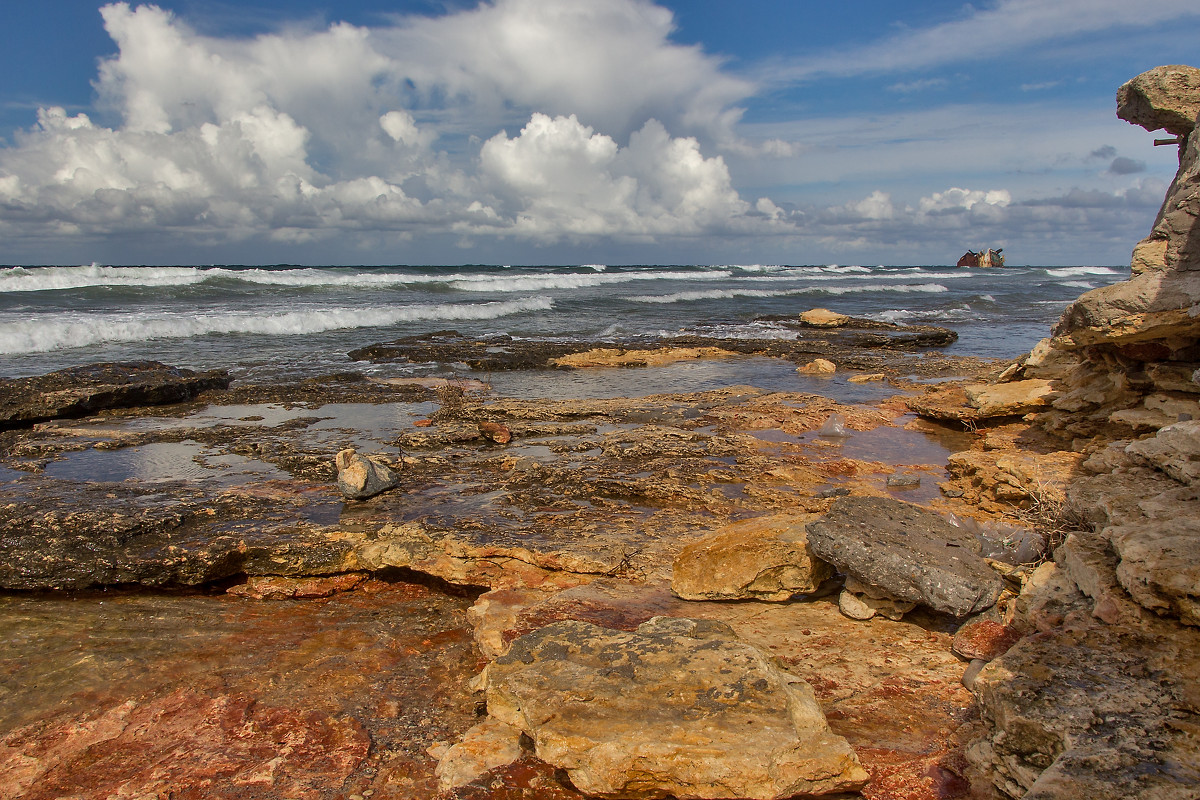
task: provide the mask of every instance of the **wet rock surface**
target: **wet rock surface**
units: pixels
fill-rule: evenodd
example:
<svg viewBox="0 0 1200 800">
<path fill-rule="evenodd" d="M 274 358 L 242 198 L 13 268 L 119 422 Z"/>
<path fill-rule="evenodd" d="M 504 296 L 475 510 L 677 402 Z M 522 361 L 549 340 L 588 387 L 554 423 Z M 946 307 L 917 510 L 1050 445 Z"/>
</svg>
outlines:
<svg viewBox="0 0 1200 800">
<path fill-rule="evenodd" d="M 224 371 L 196 372 L 147 361 L 97 364 L 66 369 L 33 378 L 0 379 L 0 429 L 29 426 L 37 422 L 60 418 L 80 417 L 106 409 L 135 407 L 175 403 L 191 399 L 206 390 L 228 387 L 230 379 Z"/>
<path fill-rule="evenodd" d="M 853 364 L 866 349 L 907 350 L 950 346 L 957 338 L 955 331 L 931 326 L 905 326 L 837 315 L 837 326 L 816 325 L 802 318 L 765 317 L 761 320 L 774 323 L 796 334 L 794 339 L 722 339 L 695 335 L 594 342 L 561 342 L 514 339 L 508 336 L 468 337 L 454 331 L 444 331 L 375 344 L 349 352 L 352 361 L 386 362 L 390 361 L 462 363 L 477 371 L 561 368 L 613 365 L 640 366 L 663 362 L 673 350 L 678 358 L 719 357 L 730 353 L 764 355 L 805 363 L 816 355 Z"/>
<path fill-rule="evenodd" d="M 837 500 L 825 518 L 808 525 L 808 543 L 815 554 L 863 584 L 890 598 L 922 605 L 933 610 L 961 617 L 987 609 L 995 603 L 1002 587 L 1002 580 L 979 555 L 980 543 L 974 536 L 953 525 L 938 515 L 892 499 L 848 497 Z"/>
<path fill-rule="evenodd" d="M 294 403 L 243 386 L 204 395 L 231 403 L 114 411 L 75 421 L 57 420 L 5 434 L 0 533 L 5 587 L 24 590 L 110 588 L 79 622 L 100 631 L 119 600 L 122 658 L 142 665 L 125 678 L 101 659 L 98 673 L 114 681 L 90 706 L 61 705 L 83 682 L 26 680 L 32 716 L 8 720 L 2 731 L 21 753 L 0 772 L 0 782 L 16 796 L 105 796 L 110 787 L 77 768 L 85 750 L 50 748 L 61 730 L 104 724 L 103 746 L 117 760 L 137 764 L 139 739 L 167 712 L 180 714 L 181 726 L 161 729 L 154 769 L 113 768 L 132 788 L 183 795 L 186 782 L 228 795 L 335 797 L 351 786 L 379 797 L 430 797 L 442 786 L 450 798 L 579 797 L 547 764 L 490 736 L 465 737 L 451 779 L 434 771 L 439 759 L 480 719 L 467 680 L 521 634 L 588 612 L 595 624 L 631 629 L 660 613 L 726 622 L 811 683 L 837 734 L 848 738 L 872 777 L 868 797 L 962 796 L 961 759 L 973 716 L 946 633 L 904 623 L 893 631 L 854 631 L 832 603 L 796 597 L 772 616 L 748 606 L 682 601 L 665 588 L 680 550 L 741 519 L 824 512 L 830 506 L 829 488 L 886 495 L 893 461 L 940 476 L 947 451 L 931 435 L 895 424 L 901 409 L 846 406 L 824 397 L 739 387 L 709 392 L 605 400 L 525 401 L 464 391 L 456 404 L 429 402 L 437 389 L 335 380 L 311 384 Z M 389 639 L 354 632 L 395 616 L 371 598 L 431 590 L 367 579 L 373 574 L 489 589 L 493 613 L 472 614 L 466 634 Z M 243 671 L 267 640 L 267 618 L 303 631 L 285 641 L 309 655 L 312 686 L 345 683 L 349 712 L 323 717 L 307 706 L 328 707 L 272 671 L 270 654 L 255 662 L 265 673 L 263 681 L 229 677 L 225 662 Z M 401 466 L 399 490 L 348 503 L 337 489 L 333 455 L 349 447 Z M 60 632 L 56 605 L 68 596 L 11 595 L 31 649 L 16 652 L 6 674 L 36 675 L 56 667 L 33 653 Z M 221 624 L 247 619 L 238 609 L 263 608 L 247 632 L 197 637 L 190 616 L 178 617 L 175 595 L 128 594 L 131 586 L 194 586 L 230 594 L 188 598 Z M 384 733 L 397 689 L 362 689 L 392 669 L 429 671 L 399 703 L 407 737 L 402 746 Z M 328 758 L 304 758 L 268 745 L 291 726 Z M 327 635 L 295 617 L 323 608 L 357 608 L 364 618 L 337 617 Z M 865 636 L 881 643 L 862 664 L 845 656 L 846 639 Z M 843 419 L 846 435 L 830 439 L 818 434 L 833 413 Z M 512 435 L 507 443 L 483 435 L 482 422 L 503 425 Z M 357 386 L 354 402 L 327 403 L 337 386 Z M 414 612 L 454 616 L 447 605 L 417 601 Z M 95 645 L 83 640 L 67 649 L 93 664 Z M 353 655 L 330 644 L 334 630 L 356 642 Z M 178 642 L 145 618 L 179 624 Z M 220 678 L 214 683 L 187 678 L 203 665 Z M 456 699 L 450 717 L 437 707 L 442 690 Z M 235 729 L 247 732 L 246 745 L 226 743 Z M 902 660 L 918 672 L 894 675 Z"/>
<path fill-rule="evenodd" d="M 432 797 L 437 791 L 427 747 L 451 740 L 477 722 L 465 683 L 478 668 L 463 614 L 471 598 L 453 597 L 420 585 L 371 581 L 356 591 L 321 600 L 266 603 L 224 595 L 111 592 L 68 596 L 0 595 L 0 693 L 0 785 L 6 798 L 105 798 L 119 796 L 334 798 L 370 792 L 379 797 Z"/>
</svg>

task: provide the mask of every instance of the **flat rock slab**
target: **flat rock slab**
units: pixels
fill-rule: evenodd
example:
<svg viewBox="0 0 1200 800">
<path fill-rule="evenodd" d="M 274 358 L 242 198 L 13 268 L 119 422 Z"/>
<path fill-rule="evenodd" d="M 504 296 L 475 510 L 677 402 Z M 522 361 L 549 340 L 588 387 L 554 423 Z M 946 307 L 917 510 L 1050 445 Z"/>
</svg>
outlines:
<svg viewBox="0 0 1200 800">
<path fill-rule="evenodd" d="M 886 498 L 866 497 L 840 498 L 824 518 L 808 525 L 808 545 L 818 557 L 834 565 L 849 576 L 900 600 L 917 603 L 933 610 L 962 617 L 993 606 L 1002 588 L 1002 580 L 979 555 L 981 545 L 976 538 L 938 515 L 915 506 Z"/>
<path fill-rule="evenodd" d="M 79 417 L 106 409 L 156 405 L 187 401 L 206 390 L 227 388 L 230 382 L 228 374 L 220 370 L 201 372 L 171 367 L 158 362 L 140 361 L 95 364 L 70 368 L 35 377 L 0 380 L 0 429 L 29 426 L 35 423 L 54 419 Z"/>
<path fill-rule="evenodd" d="M 713 621 L 655 617 L 632 632 L 616 631 L 577 621 L 558 622 L 516 639 L 508 653 L 487 666 L 484 678 L 490 715 L 529 734 L 539 758 L 567 771 L 572 783 L 585 794 L 604 797 L 777 798 L 858 790 L 869 779 L 846 740 L 831 731 L 808 683 L 780 670 L 763 651 L 738 639 L 729 626 Z"/>
<path fill-rule="evenodd" d="M 943 800 L 970 794 L 961 777 L 962 750 L 975 733 L 977 713 L 971 693 L 960 684 L 964 664 L 951 651 L 951 628 L 920 610 L 912 613 L 913 622 L 877 618 L 866 624 L 842 616 L 833 598 L 775 603 L 680 600 L 665 584 L 651 586 L 604 578 L 558 592 L 526 589 L 492 591 L 480 597 L 470 611 L 477 644 L 490 658 L 502 654 L 516 638 L 563 620 L 583 621 L 609 628 L 630 631 L 658 615 L 721 621 L 734 629 L 738 637 L 770 653 L 788 671 L 806 680 L 813 688 L 832 730 L 848 740 L 871 777 L 865 795 L 873 800 Z"/>
</svg>

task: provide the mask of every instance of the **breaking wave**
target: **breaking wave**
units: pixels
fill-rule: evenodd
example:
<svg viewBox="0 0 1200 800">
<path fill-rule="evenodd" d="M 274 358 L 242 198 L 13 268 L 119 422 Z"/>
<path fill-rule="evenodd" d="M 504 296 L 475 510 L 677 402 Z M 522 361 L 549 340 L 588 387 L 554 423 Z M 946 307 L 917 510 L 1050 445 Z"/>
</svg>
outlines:
<svg viewBox="0 0 1200 800">
<path fill-rule="evenodd" d="M 381 306 L 364 308 L 336 307 L 275 313 L 247 312 L 116 314 L 60 314 L 50 318 L 29 321 L 0 323 L 0 353 L 9 354 L 46 352 L 105 343 L 188 338 L 214 334 L 296 335 L 343 329 L 382 327 L 407 322 L 485 320 L 529 312 L 550 310 L 554 305 L 549 298 L 533 298 L 476 304 L 434 304 L 397 307 Z"/>
<path fill-rule="evenodd" d="M 647 271 L 643 272 L 597 273 L 555 273 L 520 276 L 460 275 L 446 280 L 451 287 L 458 290 L 484 292 L 526 292 L 559 289 L 576 289 L 619 284 L 637 281 L 705 281 L 722 280 L 731 277 L 730 271 L 678 272 L 664 272 Z"/>
<path fill-rule="evenodd" d="M 1063 278 L 1092 275 L 1118 275 L 1123 274 L 1122 271 L 1109 267 L 1095 266 L 1078 266 L 1074 267 L 1056 268 L 1046 270 L 1047 275 L 1054 277 Z"/>
<path fill-rule="evenodd" d="M 665 304 L 746 297 L 753 298 L 771 298 L 810 294 L 824 294 L 841 295 L 871 292 L 906 293 L 941 293 L 950 291 L 946 287 L 939 284 L 914 284 L 906 285 L 862 284 L 862 285 L 830 287 L 826 286 L 815 287 L 809 286 L 783 290 L 733 289 L 720 289 L 687 291 L 664 295 L 645 295 L 628 298 L 635 302 Z"/>
<path fill-rule="evenodd" d="M 107 267 L 94 264 L 88 266 L 27 268 L 15 267 L 0 269 L 0 291 L 9 292 L 59 291 L 99 286 L 179 286 L 200 283 L 206 278 L 202 270 L 192 267 Z"/>
</svg>

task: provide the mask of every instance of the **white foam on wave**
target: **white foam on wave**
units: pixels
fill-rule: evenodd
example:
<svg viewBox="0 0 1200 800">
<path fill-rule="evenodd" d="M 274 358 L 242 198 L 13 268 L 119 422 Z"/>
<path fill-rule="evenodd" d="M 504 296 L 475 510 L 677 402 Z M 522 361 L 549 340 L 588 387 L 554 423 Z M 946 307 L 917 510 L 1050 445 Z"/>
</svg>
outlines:
<svg viewBox="0 0 1200 800">
<path fill-rule="evenodd" d="M 59 267 L 16 267 L 0 269 L 0 292 L 62 291 L 97 286 L 175 286 L 196 284 L 205 280 L 204 271 L 194 267 L 109 267 L 93 264 L 85 266 Z"/>
<path fill-rule="evenodd" d="M 367 272 L 354 272 L 332 269 L 301 268 L 282 270 L 253 269 L 235 270 L 223 268 L 210 268 L 202 271 L 204 279 L 219 278 L 262 285 L 290 287 L 378 287 L 403 285 L 412 280 L 398 273 Z"/>
<path fill-rule="evenodd" d="M 1107 267 L 1089 266 L 1078 266 L 1072 267 L 1050 269 L 1046 270 L 1047 275 L 1060 278 L 1087 275 L 1119 275 L 1124 273 L 1115 269 Z"/>
<path fill-rule="evenodd" d="M 1094 284 L 1088 281 L 1079 280 L 1077 281 L 1064 281 L 1059 284 L 1064 287 L 1077 288 L 1088 290 L 1095 288 Z"/>
<path fill-rule="evenodd" d="M 966 304 L 953 308 L 929 309 L 925 310 L 893 309 L 869 315 L 872 319 L 893 324 L 932 323 L 967 321 L 975 316 L 970 306 Z"/>
<path fill-rule="evenodd" d="M 900 285 L 872 284 L 840 286 L 800 287 L 791 289 L 771 290 L 747 289 L 720 289 L 687 291 L 664 295 L 646 295 L 631 297 L 632 301 L 645 303 L 666 304 L 745 297 L 750 298 L 770 298 L 809 294 L 831 294 L 838 295 L 871 292 L 906 293 L 940 293 L 949 291 L 946 287 L 936 284 Z"/>
<path fill-rule="evenodd" d="M 872 271 L 870 268 L 857 265 L 848 266 L 828 265 L 823 269 L 828 272 L 844 274 L 849 273 L 868 273 Z"/>
<path fill-rule="evenodd" d="M 733 274 L 726 270 L 701 272 L 662 272 L 650 271 L 607 273 L 550 273 L 546 274 L 498 277 L 493 275 L 456 275 L 446 281 L 455 290 L 497 293 L 542 291 L 558 289 L 576 289 L 641 281 L 667 280 L 672 281 L 709 281 L 729 278 Z"/>
<path fill-rule="evenodd" d="M 586 264 L 581 266 L 585 268 L 591 269 L 596 272 L 603 272 L 607 270 L 607 265 L 601 264 Z"/>
<path fill-rule="evenodd" d="M 554 303 L 548 298 L 533 297 L 524 299 L 473 304 L 437 304 L 359 308 L 332 307 L 274 313 L 240 312 L 221 312 L 185 314 L 59 314 L 52 318 L 0 323 L 0 354 L 46 352 L 105 343 L 188 338 L 214 334 L 296 335 L 341 329 L 381 327 L 405 322 L 437 320 L 486 320 L 528 312 L 550 310 Z"/>
<path fill-rule="evenodd" d="M 782 265 L 770 265 L 754 264 L 752 265 L 729 265 L 734 268 L 746 272 L 756 273 L 769 272 L 778 272 L 790 269 Z"/>
</svg>

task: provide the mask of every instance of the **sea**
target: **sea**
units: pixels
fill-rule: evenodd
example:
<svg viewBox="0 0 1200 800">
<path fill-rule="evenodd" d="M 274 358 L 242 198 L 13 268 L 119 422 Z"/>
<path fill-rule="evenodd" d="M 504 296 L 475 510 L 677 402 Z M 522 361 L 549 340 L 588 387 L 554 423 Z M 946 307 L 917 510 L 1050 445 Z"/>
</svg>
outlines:
<svg viewBox="0 0 1200 800">
<path fill-rule="evenodd" d="M 763 317 L 796 315 L 815 307 L 892 323 L 938 325 L 956 330 L 959 338 L 945 353 L 996 358 L 1017 357 L 1045 337 L 1066 306 L 1083 292 L 1128 278 L 1127 266 L 1007 266 L 989 269 L 876 265 L 726 265 L 624 266 L 593 264 L 553 266 L 115 266 L 92 264 L 72 266 L 0 266 L 0 376 L 20 377 L 101 361 L 153 360 L 194 369 L 226 368 L 236 380 L 283 381 L 351 369 L 379 377 L 471 376 L 463 364 L 369 364 L 349 361 L 347 353 L 355 348 L 417 334 L 451 330 L 473 336 L 505 334 L 515 339 L 615 341 L 631 337 L 686 334 L 738 338 L 792 337 L 796 333 Z M 685 374 L 665 389 L 692 391 L 745 376 L 696 373 L 694 386 Z"/>
</svg>

